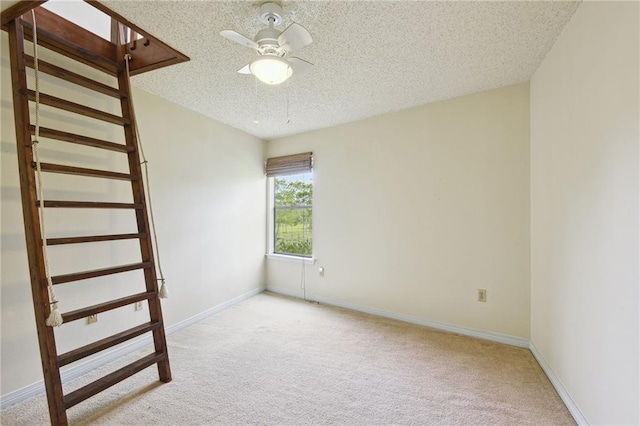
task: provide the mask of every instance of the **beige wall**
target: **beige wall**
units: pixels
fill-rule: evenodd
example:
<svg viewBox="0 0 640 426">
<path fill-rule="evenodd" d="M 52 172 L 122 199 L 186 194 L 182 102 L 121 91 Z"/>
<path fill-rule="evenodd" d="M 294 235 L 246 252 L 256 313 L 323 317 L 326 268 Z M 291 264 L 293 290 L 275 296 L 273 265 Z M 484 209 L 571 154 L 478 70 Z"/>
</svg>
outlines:
<svg viewBox="0 0 640 426">
<path fill-rule="evenodd" d="M 306 290 L 309 297 L 379 310 L 405 317 L 432 321 L 529 339 L 529 84 L 520 84 L 317 131 L 268 142 L 267 153 L 272 156 L 308 151 L 314 151 L 314 255 L 319 263 L 306 266 Z M 267 267 L 267 287 L 278 291 L 301 294 L 302 264 L 269 259 Z M 478 287 L 487 289 L 488 301 L 484 304 L 476 301 Z M 318 266 L 325 267 L 324 279 L 318 276 Z"/>
<path fill-rule="evenodd" d="M 142 138 L 150 165 L 155 213 L 164 271 L 168 281 L 170 296 L 163 304 L 166 325 L 172 325 L 262 286 L 264 282 L 265 210 L 265 181 L 263 172 L 264 142 L 253 137 L 142 91 L 136 90 L 134 96 Z M 4 395 L 42 379 L 31 297 L 21 211 L 6 32 L 2 32 L 1 81 L 2 96 L 1 165 L 1 365 L 2 377 L 0 394 Z M 136 241 L 55 246 L 50 249 L 52 272 L 58 274 L 140 261 Z M 47 216 L 48 236 L 91 235 L 134 231 L 135 227 L 131 212 L 105 211 L 58 211 L 50 209 Z M 62 312 L 141 291 L 144 287 L 141 274 L 133 272 L 107 278 L 61 285 L 56 288 Z M 130 201 L 130 190 L 126 182 L 45 174 L 45 197 L 52 199 Z M 149 316 L 126 306 L 119 311 L 100 314 L 98 323 L 90 326 L 78 320 L 56 330 L 58 349 L 62 352 L 144 322 Z M 103 169 L 126 171 L 125 155 L 48 140 L 43 140 L 41 151 L 43 161 Z M 123 140 L 121 128 L 42 107 L 42 125 L 119 142 Z M 42 75 L 42 91 L 118 114 L 118 105 L 108 97 L 93 94 Z M 104 78 L 94 71 L 78 67 L 96 78 Z"/>
<path fill-rule="evenodd" d="M 532 341 L 590 424 L 640 424 L 639 408 L 638 225 L 639 102 L 638 29 L 639 7 L 637 2 L 585 2 L 580 6 L 531 81 L 531 197 Z"/>
</svg>

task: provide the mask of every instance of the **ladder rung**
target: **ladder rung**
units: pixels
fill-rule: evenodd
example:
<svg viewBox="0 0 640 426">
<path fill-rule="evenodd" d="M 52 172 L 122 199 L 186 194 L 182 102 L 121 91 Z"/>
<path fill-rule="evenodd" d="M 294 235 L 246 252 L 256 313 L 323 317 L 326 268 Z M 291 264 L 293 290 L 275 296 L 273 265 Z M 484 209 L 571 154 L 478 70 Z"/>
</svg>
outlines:
<svg viewBox="0 0 640 426">
<path fill-rule="evenodd" d="M 145 357 L 116 371 L 93 382 L 79 389 L 64 396 L 64 408 L 68 409 L 96 394 L 114 385 L 146 368 L 167 358 L 166 352 L 156 352 Z"/>
<path fill-rule="evenodd" d="M 58 356 L 58 365 L 63 366 L 79 360 L 111 347 L 112 347 L 141 335 L 159 328 L 163 324 L 159 322 L 149 322 L 113 335 L 90 344 L 65 353 Z"/>
<path fill-rule="evenodd" d="M 144 205 L 139 203 L 128 203 L 106 202 L 79 201 L 44 200 L 44 208 L 84 208 L 91 209 L 95 208 L 116 209 L 140 209 L 144 208 Z M 39 201 L 35 203 L 39 206 Z"/>
<path fill-rule="evenodd" d="M 133 175 L 124 173 L 114 172 L 103 170 L 92 169 L 54 164 L 46 163 L 41 163 L 41 169 L 43 172 L 47 172 L 63 174 L 78 175 L 82 176 L 104 178 L 120 180 L 128 180 L 133 181 L 137 180 L 137 177 Z M 35 167 L 35 163 L 33 163 L 34 169 Z"/>
<path fill-rule="evenodd" d="M 38 69 L 39 71 L 56 77 L 94 91 L 102 93 L 113 97 L 119 99 L 126 97 L 126 94 L 118 89 L 83 76 L 57 66 L 39 59 L 38 62 Z M 34 57 L 25 54 L 25 65 L 31 68 L 34 68 Z"/>
<path fill-rule="evenodd" d="M 130 239 L 137 239 L 146 238 L 148 234 L 142 233 L 130 233 L 128 234 L 121 234 L 103 235 L 93 236 L 71 237 L 53 238 L 47 239 L 47 245 L 73 244 L 80 243 L 95 242 L 108 241 Z"/>
<path fill-rule="evenodd" d="M 88 279 L 108 275 L 141 269 L 148 269 L 153 267 L 152 262 L 140 262 L 142 263 L 137 263 L 113 267 L 81 272 L 62 275 L 51 277 L 53 284 L 58 284 Z"/>
<path fill-rule="evenodd" d="M 126 306 L 140 301 L 147 300 L 157 297 L 158 292 L 144 292 L 94 305 L 62 314 L 63 322 L 66 323 L 91 316 L 100 313 Z"/>
<path fill-rule="evenodd" d="M 124 118 L 79 104 L 49 95 L 40 93 L 39 100 L 41 104 L 50 106 L 89 117 L 112 123 L 122 125 L 132 123 L 129 119 Z M 31 90 L 25 90 L 30 100 L 35 102 L 35 91 Z"/>
<path fill-rule="evenodd" d="M 123 144 L 115 143 L 89 137 L 74 134 L 48 128 L 40 127 L 39 132 L 41 137 L 63 141 L 88 146 L 119 152 L 134 152 L 134 148 Z M 35 126 L 31 125 L 30 130 L 32 135 L 35 135 Z"/>
</svg>

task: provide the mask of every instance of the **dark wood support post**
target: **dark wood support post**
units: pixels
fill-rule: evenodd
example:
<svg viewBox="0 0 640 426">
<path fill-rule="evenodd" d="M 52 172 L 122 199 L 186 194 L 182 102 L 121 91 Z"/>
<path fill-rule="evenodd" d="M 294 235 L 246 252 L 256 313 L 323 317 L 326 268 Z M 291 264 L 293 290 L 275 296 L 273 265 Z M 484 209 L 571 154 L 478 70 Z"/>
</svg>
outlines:
<svg viewBox="0 0 640 426">
<path fill-rule="evenodd" d="M 34 309 L 44 378 L 47 394 L 51 423 L 55 425 L 67 425 L 67 418 L 63 401 L 63 392 L 60 378 L 54 332 L 52 328 L 46 325 L 46 319 L 50 312 L 49 298 L 42 252 L 42 244 L 35 178 L 32 164 L 33 160 L 31 142 L 30 121 L 24 53 L 24 29 L 20 17 L 8 23 L 14 113 L 21 194 L 27 250 Z"/>
<path fill-rule="evenodd" d="M 126 144 L 131 149 L 128 155 L 130 174 L 139 178 L 131 181 L 134 203 L 146 205 L 143 174 L 139 152 L 139 144 L 135 128 L 137 124 L 133 113 L 132 96 L 121 97 L 122 116 L 130 119 L 130 123 L 124 125 Z M 140 238 L 140 245 L 142 262 L 150 262 L 155 265 L 152 241 L 152 236 L 147 213 L 147 209 L 140 209 L 136 211 L 136 216 L 138 233 L 147 234 L 146 238 Z M 168 382 L 172 380 L 167 350 L 166 339 L 164 327 L 153 330 L 153 338 L 156 353 L 165 353 L 164 359 L 158 363 L 159 378 L 163 382 Z M 125 59 L 126 49 L 123 35 L 126 27 L 120 23 L 118 41 L 116 48 L 118 56 L 117 61 L 118 65 L 118 85 L 120 91 L 131 94 L 130 82 L 127 76 Z M 163 322 L 160 298 L 156 297 L 149 300 L 149 313 L 151 322 Z M 158 284 L 155 267 L 144 270 L 146 288 L 147 292 L 158 292 Z"/>
</svg>

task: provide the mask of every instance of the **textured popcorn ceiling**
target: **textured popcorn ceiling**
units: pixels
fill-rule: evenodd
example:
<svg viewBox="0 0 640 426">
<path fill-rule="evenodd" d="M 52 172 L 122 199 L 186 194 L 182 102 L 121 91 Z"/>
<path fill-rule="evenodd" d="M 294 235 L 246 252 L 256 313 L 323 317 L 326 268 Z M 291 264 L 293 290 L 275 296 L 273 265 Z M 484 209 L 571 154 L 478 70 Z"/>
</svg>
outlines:
<svg viewBox="0 0 640 426">
<path fill-rule="evenodd" d="M 260 1 L 136 1 L 116 0 L 103 3 L 160 39 L 189 56 L 192 61 L 134 77 L 134 85 L 176 103 L 264 139 L 271 139 L 357 120 L 389 112 L 507 85 L 528 81 L 577 7 L 580 2 L 539 2 L 517 1 L 508 2 L 352 1 L 282 1 L 285 16 L 283 27 L 294 21 L 306 26 L 315 41 L 295 54 L 315 64 L 310 72 L 292 77 L 288 84 L 272 87 L 259 83 L 257 89 L 253 76 L 239 75 L 235 72 L 254 57 L 254 51 L 224 39 L 218 33 L 224 29 L 233 29 L 252 38 L 263 25 L 258 18 Z M 288 99 L 290 121 L 286 124 Z"/>
</svg>

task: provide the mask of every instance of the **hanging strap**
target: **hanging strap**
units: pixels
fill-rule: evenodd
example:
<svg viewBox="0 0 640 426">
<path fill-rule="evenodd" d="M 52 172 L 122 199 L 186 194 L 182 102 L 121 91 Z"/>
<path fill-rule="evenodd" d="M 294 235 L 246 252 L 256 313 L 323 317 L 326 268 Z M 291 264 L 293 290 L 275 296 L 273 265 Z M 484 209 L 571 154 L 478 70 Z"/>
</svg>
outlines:
<svg viewBox="0 0 640 426">
<path fill-rule="evenodd" d="M 32 141 L 32 148 L 36 165 L 37 188 L 39 203 L 38 211 L 39 215 L 42 245 L 42 250 L 45 273 L 48 289 L 51 311 L 49 316 L 46 321 L 47 325 L 52 327 L 62 325 L 63 320 L 58 308 L 58 301 L 57 301 L 49 269 L 47 240 L 46 233 L 44 199 L 43 183 L 41 165 L 38 148 L 39 144 L 39 139 L 40 125 L 39 121 L 40 99 L 39 80 L 37 27 L 35 10 L 32 10 L 33 28 L 33 48 L 34 66 L 35 88 L 35 128 L 34 137 Z"/>
<path fill-rule="evenodd" d="M 144 183 L 146 187 L 146 195 L 148 199 L 148 205 L 152 231 L 154 242 L 156 259 L 160 278 L 158 279 L 161 283 L 161 287 L 159 293 L 159 298 L 168 298 L 168 291 L 161 265 L 160 255 L 153 210 L 153 206 L 152 202 L 148 166 L 148 161 L 144 153 L 142 142 L 139 132 L 135 115 L 135 110 L 130 92 L 130 97 L 132 125 L 134 127 L 142 160 L 141 164 L 144 168 L 145 176 Z M 129 88 L 131 88 L 129 62 L 132 58 L 129 54 L 125 54 L 126 74 Z"/>
</svg>

